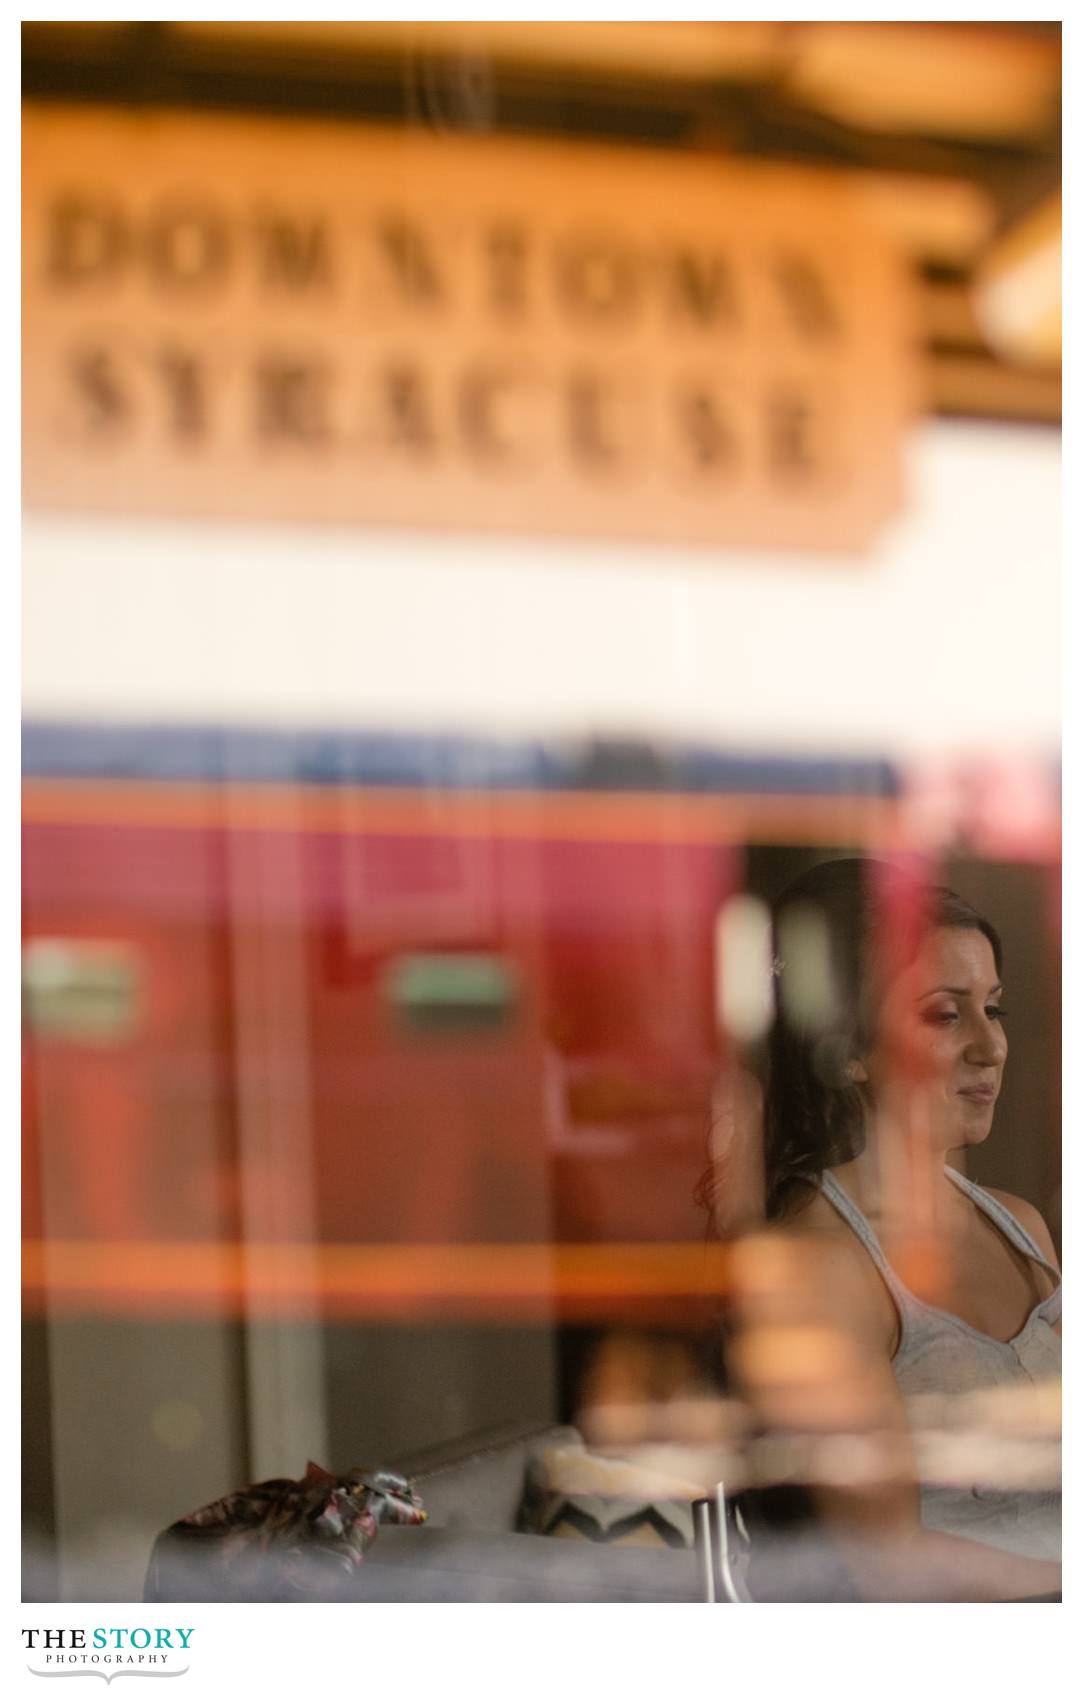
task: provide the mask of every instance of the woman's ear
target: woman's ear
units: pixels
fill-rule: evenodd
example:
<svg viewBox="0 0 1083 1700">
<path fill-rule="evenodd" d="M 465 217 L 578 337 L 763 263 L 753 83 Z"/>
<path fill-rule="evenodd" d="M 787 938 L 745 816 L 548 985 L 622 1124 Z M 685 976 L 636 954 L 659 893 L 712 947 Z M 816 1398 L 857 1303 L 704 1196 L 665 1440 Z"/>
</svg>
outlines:
<svg viewBox="0 0 1083 1700">
<path fill-rule="evenodd" d="M 868 1072 L 863 1062 L 859 1059 L 853 1059 L 847 1064 L 846 1073 L 850 1080 L 859 1084 L 868 1082 Z"/>
</svg>

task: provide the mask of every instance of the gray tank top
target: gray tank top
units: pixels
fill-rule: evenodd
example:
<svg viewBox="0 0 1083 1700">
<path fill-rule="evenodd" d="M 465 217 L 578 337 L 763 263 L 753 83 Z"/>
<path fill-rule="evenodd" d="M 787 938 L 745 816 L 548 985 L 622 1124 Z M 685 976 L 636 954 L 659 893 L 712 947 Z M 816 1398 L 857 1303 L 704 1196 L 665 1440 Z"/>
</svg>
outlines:
<svg viewBox="0 0 1083 1700">
<path fill-rule="evenodd" d="M 1054 1329 L 1061 1316 L 1060 1276 L 1025 1229 L 997 1199 L 949 1167 L 944 1172 L 988 1216 L 1015 1248 L 1050 1272 L 1059 1282 L 1053 1293 L 1034 1307 L 1019 1333 L 1007 1342 L 983 1333 L 956 1316 L 924 1302 L 906 1288 L 889 1264 L 867 1219 L 829 1172 L 821 1178 L 821 1191 L 863 1243 L 888 1288 L 899 1314 L 900 1340 L 891 1364 L 902 1396 L 907 1403 L 931 1394 L 964 1394 L 1001 1387 L 1035 1385 L 1059 1380 L 1061 1373 L 1061 1339 Z M 921 1484 L 921 1518 L 926 1527 L 983 1541 L 1024 1556 L 1060 1560 L 1060 1491 Z"/>
</svg>

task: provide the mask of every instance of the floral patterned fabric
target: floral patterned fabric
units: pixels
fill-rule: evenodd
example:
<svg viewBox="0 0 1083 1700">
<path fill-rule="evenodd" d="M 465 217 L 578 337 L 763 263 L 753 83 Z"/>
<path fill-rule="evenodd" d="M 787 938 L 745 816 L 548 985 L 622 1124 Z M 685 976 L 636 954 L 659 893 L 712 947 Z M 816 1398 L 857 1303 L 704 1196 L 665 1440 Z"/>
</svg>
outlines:
<svg viewBox="0 0 1083 1700">
<path fill-rule="evenodd" d="M 339 1477 L 310 1462 L 302 1480 L 273 1479 L 236 1491 L 194 1512 L 173 1525 L 170 1534 L 194 1540 L 204 1551 L 213 1544 L 215 1559 L 235 1584 L 246 1589 L 261 1582 L 273 1585 L 273 1598 L 316 1598 L 332 1596 L 360 1566 L 382 1523 L 421 1524 L 427 1516 L 408 1479 L 388 1471 L 352 1472 Z"/>
</svg>

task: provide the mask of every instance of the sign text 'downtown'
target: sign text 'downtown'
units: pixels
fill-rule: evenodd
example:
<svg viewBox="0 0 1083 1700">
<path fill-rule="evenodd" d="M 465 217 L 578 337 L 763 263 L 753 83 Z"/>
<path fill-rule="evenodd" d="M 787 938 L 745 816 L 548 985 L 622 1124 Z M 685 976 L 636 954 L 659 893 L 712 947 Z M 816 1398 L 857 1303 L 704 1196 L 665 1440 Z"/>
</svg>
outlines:
<svg viewBox="0 0 1083 1700">
<path fill-rule="evenodd" d="M 844 184 L 808 174 L 628 152 L 272 121 L 30 108 L 24 116 L 24 465 L 27 502 L 59 508 L 569 533 L 811 548 L 860 546 L 897 507 L 909 377 L 905 294 L 898 264 L 853 210 Z"/>
</svg>

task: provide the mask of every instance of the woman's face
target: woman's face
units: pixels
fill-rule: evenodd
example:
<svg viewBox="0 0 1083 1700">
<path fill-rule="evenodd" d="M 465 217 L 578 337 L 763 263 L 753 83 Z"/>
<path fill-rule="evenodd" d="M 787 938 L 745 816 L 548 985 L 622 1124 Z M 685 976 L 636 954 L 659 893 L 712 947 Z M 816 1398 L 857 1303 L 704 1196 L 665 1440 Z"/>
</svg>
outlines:
<svg viewBox="0 0 1083 1700">
<path fill-rule="evenodd" d="M 874 1102 L 885 1106 L 909 1099 L 912 1108 L 920 1107 L 934 1147 L 945 1152 L 981 1142 L 989 1134 L 1008 1048 L 1000 1010 L 1001 989 L 991 946 L 983 933 L 971 928 L 947 927 L 934 931 L 913 964 L 890 986 L 883 1002 L 878 1042 L 861 1061 Z"/>
</svg>

